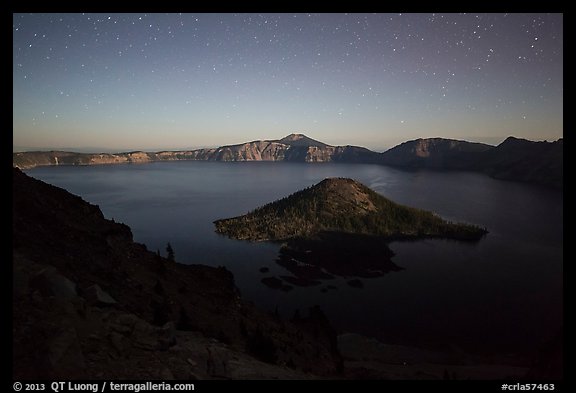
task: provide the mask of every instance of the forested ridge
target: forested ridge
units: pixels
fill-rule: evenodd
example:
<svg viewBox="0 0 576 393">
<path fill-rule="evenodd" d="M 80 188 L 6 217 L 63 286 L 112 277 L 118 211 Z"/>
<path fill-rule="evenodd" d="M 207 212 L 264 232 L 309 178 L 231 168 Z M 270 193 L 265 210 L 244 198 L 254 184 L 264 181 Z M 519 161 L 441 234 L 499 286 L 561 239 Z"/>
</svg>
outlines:
<svg viewBox="0 0 576 393">
<path fill-rule="evenodd" d="M 216 231 L 236 239 L 259 241 L 280 241 L 298 237 L 312 236 L 323 231 L 373 235 L 390 239 L 399 238 L 439 237 L 463 240 L 476 240 L 487 232 L 484 228 L 462 223 L 452 223 L 431 212 L 398 204 L 373 191 L 364 185 L 351 179 L 331 178 L 292 194 L 286 197 L 258 208 L 243 216 L 215 221 Z"/>
</svg>

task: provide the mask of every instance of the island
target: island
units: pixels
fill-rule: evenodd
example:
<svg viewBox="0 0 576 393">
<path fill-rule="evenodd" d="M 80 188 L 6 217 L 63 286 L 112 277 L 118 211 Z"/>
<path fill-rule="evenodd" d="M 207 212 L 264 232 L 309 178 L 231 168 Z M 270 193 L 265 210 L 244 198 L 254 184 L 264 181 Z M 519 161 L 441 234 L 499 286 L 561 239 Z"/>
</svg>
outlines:
<svg viewBox="0 0 576 393">
<path fill-rule="evenodd" d="M 320 285 L 322 279 L 331 279 L 335 276 L 376 277 L 392 271 L 403 270 L 390 260 L 394 254 L 387 244 L 395 240 L 413 240 L 427 238 L 438 238 L 472 242 L 478 241 L 489 232 L 485 228 L 471 224 L 450 222 L 431 212 L 398 204 L 379 194 L 357 181 L 346 178 L 328 178 L 315 185 L 294 193 L 286 197 L 258 208 L 248 214 L 214 221 L 216 232 L 234 239 L 258 242 L 265 241 L 282 243 L 278 263 L 297 277 L 280 277 L 286 282 L 301 286 Z M 276 283 L 275 287 L 289 289 Z"/>
<path fill-rule="evenodd" d="M 355 180 L 344 178 L 328 178 L 313 186 L 297 192 L 287 197 L 261 207 L 245 215 L 232 218 L 216 220 L 215 224 L 217 232 L 236 239 L 256 241 L 282 241 L 299 237 L 311 237 L 323 232 L 337 232 L 352 234 L 377 236 L 390 240 L 434 237 L 461 240 L 478 240 L 487 233 L 486 229 L 474 225 L 449 222 L 431 212 L 398 204 L 379 194 Z"/>
</svg>

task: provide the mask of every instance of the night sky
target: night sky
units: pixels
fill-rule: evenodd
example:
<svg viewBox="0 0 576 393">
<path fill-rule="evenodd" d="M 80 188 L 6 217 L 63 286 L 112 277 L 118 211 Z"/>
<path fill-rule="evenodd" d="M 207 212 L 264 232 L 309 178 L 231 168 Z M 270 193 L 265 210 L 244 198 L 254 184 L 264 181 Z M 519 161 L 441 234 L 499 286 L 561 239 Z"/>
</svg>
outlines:
<svg viewBox="0 0 576 393">
<path fill-rule="evenodd" d="M 15 148 L 95 148 L 103 150 L 166 149 L 205 147 L 263 139 L 276 139 L 296 131 L 330 144 L 354 144 L 381 151 L 408 139 L 438 136 L 497 144 L 510 135 L 536 140 L 555 140 L 563 136 L 563 15 L 557 14 L 13 14 L 13 135 Z"/>
</svg>

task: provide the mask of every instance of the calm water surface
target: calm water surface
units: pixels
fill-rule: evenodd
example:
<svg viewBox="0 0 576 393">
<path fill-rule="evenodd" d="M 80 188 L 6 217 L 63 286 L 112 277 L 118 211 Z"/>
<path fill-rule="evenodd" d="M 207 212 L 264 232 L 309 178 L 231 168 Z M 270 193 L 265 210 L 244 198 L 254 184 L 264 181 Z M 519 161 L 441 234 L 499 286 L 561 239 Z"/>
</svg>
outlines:
<svg viewBox="0 0 576 393">
<path fill-rule="evenodd" d="M 562 326 L 563 196 L 561 192 L 518 183 L 495 180 L 480 174 L 459 172 L 404 171 L 376 165 L 271 163 L 265 162 L 232 163 L 214 162 L 164 162 L 147 164 L 76 167 L 52 167 L 36 168 L 26 172 L 34 177 L 64 188 L 101 208 L 105 216 L 127 224 L 132 228 L 135 240 L 163 253 L 167 242 L 172 242 L 178 262 L 225 266 L 233 272 L 243 297 L 267 309 L 289 316 L 297 309 L 304 310 L 315 304 L 319 304 L 339 331 L 352 331 L 376 337 L 385 342 L 440 347 L 456 347 L 471 351 L 517 352 L 536 348 Z M 214 232 L 213 220 L 243 214 L 257 207 L 319 182 L 326 177 L 351 177 L 396 202 L 433 211 L 447 219 L 468 222 L 487 227 L 490 233 L 478 243 L 470 244 L 441 240 L 391 243 L 391 247 L 396 254 L 392 261 L 406 269 L 373 279 L 363 279 L 364 289 L 349 287 L 343 277 L 324 282 L 339 288 L 322 294 L 321 287 L 295 288 L 290 292 L 273 291 L 259 282 L 262 277 L 289 273 L 275 263 L 279 247 L 273 244 L 244 242 L 228 239 Z M 270 274 L 259 273 L 259 267 L 270 267 Z"/>
</svg>

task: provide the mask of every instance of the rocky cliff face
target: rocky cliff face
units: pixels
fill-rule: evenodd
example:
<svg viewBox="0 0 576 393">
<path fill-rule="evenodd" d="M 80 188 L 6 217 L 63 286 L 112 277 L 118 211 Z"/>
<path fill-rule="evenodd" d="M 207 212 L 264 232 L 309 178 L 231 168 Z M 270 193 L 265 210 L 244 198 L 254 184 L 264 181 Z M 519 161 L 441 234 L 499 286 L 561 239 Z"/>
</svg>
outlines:
<svg viewBox="0 0 576 393">
<path fill-rule="evenodd" d="M 13 166 L 23 169 L 28 169 L 36 166 L 59 165 L 86 165 L 132 163 L 142 163 L 155 161 L 197 160 L 220 161 L 281 161 L 304 162 L 372 162 L 376 161 L 378 154 L 364 148 L 352 146 L 332 146 L 316 141 L 301 134 L 292 134 L 279 140 L 256 141 L 235 145 L 224 146 L 212 149 L 202 149 L 186 151 L 142 152 L 132 152 L 111 154 L 105 153 L 96 154 L 90 153 L 78 153 L 57 151 L 41 152 L 27 152 L 13 153 Z"/>
<path fill-rule="evenodd" d="M 372 163 L 407 168 L 427 168 L 441 170 L 458 170 L 479 171 L 500 179 L 528 182 L 554 187 L 561 188 L 563 183 L 563 143 L 561 139 L 555 142 L 535 142 L 511 137 L 496 147 L 479 143 L 440 138 L 419 139 L 405 142 L 383 153 L 377 153 L 362 147 L 352 146 L 331 146 L 307 137 L 302 134 L 291 134 L 279 140 L 256 141 L 235 145 L 223 146 L 218 148 L 183 151 L 143 152 L 132 152 L 112 154 L 91 154 L 56 151 L 44 152 L 27 152 L 13 153 L 13 166 L 22 169 L 51 165 L 86 165 L 132 163 L 142 163 L 156 161 L 196 160 L 219 161 L 280 161 L 313 163 L 318 162 Z"/>
<path fill-rule="evenodd" d="M 133 242 L 128 226 L 105 219 L 99 208 L 63 190 L 33 179 L 14 168 L 13 177 L 13 373 L 14 379 L 135 378 L 155 379 L 290 378 L 313 378 L 317 375 L 335 375 L 341 363 L 336 347 L 335 334 L 326 319 L 314 312 L 307 318 L 296 321 L 285 321 L 261 311 L 241 300 L 231 273 L 225 269 L 174 263 L 146 250 L 145 246 Z"/>
<path fill-rule="evenodd" d="M 381 163 L 394 166 L 418 168 L 455 169 L 462 169 L 467 167 L 478 159 L 479 154 L 488 151 L 494 147 L 485 144 L 439 138 L 429 138 L 425 139 L 419 139 L 403 143 L 381 154 Z"/>
<path fill-rule="evenodd" d="M 498 146 L 484 153 L 481 159 L 474 165 L 473 169 L 479 170 L 497 179 L 510 180 L 534 183 L 559 188 L 563 188 L 563 139 L 553 142 L 536 142 L 517 138 L 509 137 Z"/>
<path fill-rule="evenodd" d="M 116 164 L 127 163 L 143 163 L 156 160 L 156 153 L 136 152 L 130 152 L 114 154 L 108 153 L 81 153 L 57 151 L 50 151 L 48 152 L 27 152 L 13 153 L 13 166 L 22 169 L 29 169 L 37 166 L 78 165 Z"/>
<path fill-rule="evenodd" d="M 439 138 L 419 139 L 406 142 L 381 154 L 380 163 L 393 166 L 409 168 L 426 168 L 456 170 L 466 170 L 483 172 L 494 178 L 532 183 L 558 188 L 563 187 L 563 139 L 553 142 L 536 142 L 518 138 L 510 137 L 496 147 L 479 143 L 475 143 Z"/>
<path fill-rule="evenodd" d="M 285 153 L 289 146 L 278 142 L 270 141 L 256 141 L 238 145 L 226 146 L 216 149 L 212 157 L 208 158 L 211 160 L 222 161 L 281 161 L 285 159 Z"/>
</svg>

